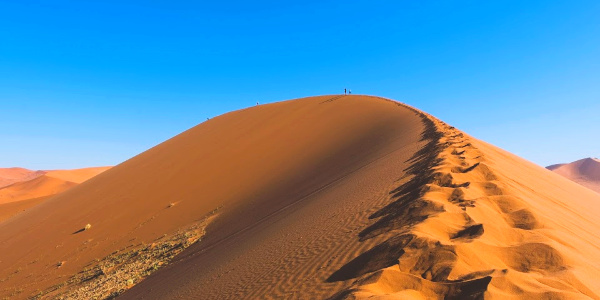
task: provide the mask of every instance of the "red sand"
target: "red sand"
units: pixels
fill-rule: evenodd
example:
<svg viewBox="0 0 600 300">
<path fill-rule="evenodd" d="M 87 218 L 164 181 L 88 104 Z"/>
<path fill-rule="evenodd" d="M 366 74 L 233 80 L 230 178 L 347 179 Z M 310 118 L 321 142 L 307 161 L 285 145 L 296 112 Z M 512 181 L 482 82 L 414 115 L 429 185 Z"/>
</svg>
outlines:
<svg viewBox="0 0 600 300">
<path fill-rule="evenodd" d="M 26 169 L 18 168 L 0 169 L 0 174 L 6 178 L 10 178 L 11 184 L 0 188 L 0 222 L 41 203 L 52 196 L 63 192 L 110 168 L 108 167 L 96 167 L 83 169 L 65 170 L 39 171 L 31 171 Z"/>
<path fill-rule="evenodd" d="M 369 96 L 321 96 L 260 106 L 229 113 L 201 124 L 17 216 L 0 224 L 0 296 L 23 298 L 33 295 L 50 298 L 77 292 L 79 298 L 122 293 L 121 298 L 170 299 L 227 298 L 266 299 L 376 298 L 381 299 L 474 298 L 519 299 L 524 298 L 599 299 L 600 258 L 600 195 L 493 146 L 473 138 L 425 114 L 391 101 Z M 159 241 L 201 221 L 209 223 L 204 236 L 167 264 L 144 265 L 143 270 L 158 270 L 144 280 L 121 272 L 124 266 L 138 266 L 139 259 L 161 247 Z M 89 287 L 101 278 L 106 284 Z"/>
</svg>

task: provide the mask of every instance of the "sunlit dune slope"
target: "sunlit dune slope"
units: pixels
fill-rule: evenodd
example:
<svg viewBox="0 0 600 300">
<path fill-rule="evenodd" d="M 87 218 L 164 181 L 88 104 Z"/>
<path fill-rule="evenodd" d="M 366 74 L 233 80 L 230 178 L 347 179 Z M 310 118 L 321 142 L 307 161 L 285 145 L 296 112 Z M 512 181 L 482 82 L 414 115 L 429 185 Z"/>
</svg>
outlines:
<svg viewBox="0 0 600 300">
<path fill-rule="evenodd" d="M 357 299 L 600 299 L 600 230 L 600 199 L 599 195 L 518 157 L 472 137 L 426 114 L 423 119 L 422 141 L 417 152 L 405 151 L 412 158 L 405 160 L 400 156 L 380 158 L 380 163 L 348 175 L 345 180 L 312 194 L 305 206 L 281 213 L 278 219 L 268 221 L 232 235 L 222 235 L 217 225 L 208 231 L 206 239 L 185 251 L 170 265 L 160 270 L 124 294 L 124 299 L 144 297 L 157 299 L 190 298 L 201 295 L 211 298 L 284 299 Z M 218 219 L 224 226 L 236 219 L 223 216 Z M 380 185 L 375 183 L 390 177 L 397 181 Z M 361 207 L 361 201 L 369 202 L 369 207 Z M 385 168 L 397 163 L 393 171 Z M 362 188 L 370 191 L 361 195 Z M 209 240 L 211 234 L 217 241 Z"/>
<path fill-rule="evenodd" d="M 42 171 L 34 171 L 22 168 L 0 168 L 0 188 L 10 185 L 17 182 L 27 181 L 33 179 L 42 175 L 46 172 Z"/>
<path fill-rule="evenodd" d="M 567 164 L 559 164 L 546 167 L 556 173 L 582 185 L 599 193 L 600 193 L 600 160 L 596 158 L 586 158 Z"/>
<path fill-rule="evenodd" d="M 319 96 L 243 109 L 209 120 L 17 216 L 0 224 L 0 295 L 23 299 L 32 296 L 50 299 L 61 297 L 80 299 L 119 297 L 125 299 L 464 299 L 599 299 L 600 255 L 600 195 L 522 159 L 468 135 L 424 113 L 390 100 L 366 96 Z"/>
</svg>

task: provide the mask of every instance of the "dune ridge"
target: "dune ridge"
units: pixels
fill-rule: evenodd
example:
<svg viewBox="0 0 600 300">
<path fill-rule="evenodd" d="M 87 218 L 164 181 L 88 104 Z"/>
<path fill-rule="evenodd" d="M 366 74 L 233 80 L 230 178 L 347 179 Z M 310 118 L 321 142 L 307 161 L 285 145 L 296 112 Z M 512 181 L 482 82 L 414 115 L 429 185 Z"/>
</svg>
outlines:
<svg viewBox="0 0 600 300">
<path fill-rule="evenodd" d="M 0 296 L 47 299 L 61 298 L 194 299 L 200 297 L 211 299 L 482 299 L 550 298 L 555 299 L 598 299 L 600 263 L 594 259 L 600 256 L 600 196 L 560 176 L 470 136 L 415 108 L 381 97 L 332 95 L 305 98 L 248 108 L 209 120 L 0 225 Z"/>
<path fill-rule="evenodd" d="M 549 176 L 542 168 L 471 137 L 429 115 L 407 106 L 397 104 L 414 112 L 425 126 L 418 151 L 410 158 L 401 178 L 394 183 L 379 187 L 378 192 L 390 195 L 373 203 L 367 214 L 358 214 L 349 233 L 356 232 L 356 240 L 343 242 L 344 252 L 334 251 L 307 236 L 309 243 L 301 248 L 300 253 L 288 253 L 270 269 L 247 261 L 265 262 L 257 255 L 238 254 L 237 259 L 225 260 L 213 268 L 207 260 L 220 260 L 221 256 L 202 250 L 202 243 L 183 252 L 175 263 L 151 276 L 121 296 L 126 300 L 152 296 L 157 299 L 188 298 L 199 293 L 209 297 L 230 297 L 274 299 L 281 298 L 299 299 L 312 298 L 351 299 L 513 299 L 532 298 L 573 299 L 599 299 L 596 277 L 600 272 L 599 264 L 591 258 L 598 254 L 598 226 L 594 220 L 599 216 L 598 205 L 589 211 L 589 201 L 600 203 L 598 196 L 555 176 Z M 266 251 L 263 244 L 244 250 L 271 256 L 272 251 L 287 251 L 276 244 Z M 333 240 L 340 239 L 326 226 L 315 225 L 317 231 Z M 194 268 L 203 270 L 210 275 L 195 275 Z M 236 240 L 236 246 L 243 248 L 243 240 Z M 286 272 L 282 273 L 277 269 L 280 265 Z M 304 264 L 297 263 L 307 256 Z M 352 206 L 350 199 L 345 205 Z"/>
<path fill-rule="evenodd" d="M 413 160 L 412 180 L 392 192 L 399 199 L 369 217 L 378 221 L 358 235 L 362 241 L 378 235 L 392 236 L 389 239 L 355 258 L 332 275 L 328 280 L 355 280 L 352 286 L 334 295 L 331 299 L 358 299 L 378 297 L 398 299 L 509 299 L 536 298 L 567 299 L 600 299 L 598 292 L 599 282 L 585 275 L 599 274 L 598 264 L 591 266 L 592 260 L 584 258 L 587 252 L 583 251 L 574 256 L 560 252 L 555 244 L 565 247 L 571 246 L 554 235 L 540 232 L 551 230 L 549 224 L 541 222 L 519 191 L 511 188 L 509 180 L 495 171 L 493 152 L 479 149 L 491 147 L 484 143 L 478 148 L 480 142 L 427 114 L 425 121 L 428 125 L 430 143 Z M 588 243 L 584 249 L 598 251 L 598 244 Z M 598 242 L 597 231 L 591 242 Z M 600 198 L 589 197 L 600 204 Z M 579 259 L 574 261 L 566 257 Z"/>
<path fill-rule="evenodd" d="M 211 221 L 202 240 L 188 248 L 212 248 L 228 257 L 235 254 L 220 248 L 229 244 L 228 236 L 237 239 L 250 239 L 244 247 L 226 247 L 230 250 L 240 251 L 259 242 L 254 233 L 276 242 L 281 235 L 269 235 L 272 222 L 291 222 L 289 229 L 305 226 L 323 223 L 340 229 L 334 237 L 309 229 L 310 234 L 295 230 L 280 234 L 291 234 L 295 237 L 285 249 L 294 252 L 295 246 L 310 240 L 309 235 L 319 240 L 318 246 L 293 259 L 294 273 L 310 274 L 319 268 L 310 264 L 303 268 L 306 259 L 331 260 L 312 251 L 323 248 L 343 254 L 332 263 L 332 268 L 347 255 L 346 240 L 350 240 L 347 230 L 356 230 L 355 213 L 367 214 L 372 205 L 366 198 L 384 202 L 387 196 L 379 186 L 392 184 L 402 172 L 404 162 L 419 146 L 420 120 L 414 114 L 393 104 L 368 97 L 342 97 L 336 96 L 313 97 L 259 106 L 229 113 L 209 120 L 19 215 L 0 224 L 0 255 L 0 296 L 51 298 L 70 294 L 80 288 L 88 289 L 77 279 L 88 273 L 103 279 L 107 272 L 95 272 L 97 266 L 111 260 L 111 253 L 127 253 L 131 250 L 146 249 L 165 234 L 168 239 L 218 208 L 218 216 Z M 315 281 L 288 282 L 279 286 L 263 285 L 252 293 L 278 293 L 305 283 L 313 286 Z M 264 272 L 259 284 L 277 277 L 278 272 Z M 100 292 L 99 296 L 122 292 L 131 285 Z M 254 260 L 248 267 L 269 266 L 264 260 Z M 286 260 L 285 256 L 262 256 L 272 261 Z M 289 219 L 283 216 L 298 211 L 306 212 Z M 185 250 L 173 260 L 178 261 L 187 256 Z M 156 272 L 172 268 L 171 263 L 160 267 Z M 139 282 L 133 278 L 134 288 L 150 279 Z M 320 278 L 326 278 L 328 270 L 322 269 Z M 242 282 L 253 279 L 246 273 Z M 87 223 L 92 225 L 90 229 L 81 231 Z M 367 247 L 353 243 L 349 247 Z M 16 248 L 36 251 L 12 251 Z M 344 218 L 342 223 L 332 222 Z"/>
</svg>

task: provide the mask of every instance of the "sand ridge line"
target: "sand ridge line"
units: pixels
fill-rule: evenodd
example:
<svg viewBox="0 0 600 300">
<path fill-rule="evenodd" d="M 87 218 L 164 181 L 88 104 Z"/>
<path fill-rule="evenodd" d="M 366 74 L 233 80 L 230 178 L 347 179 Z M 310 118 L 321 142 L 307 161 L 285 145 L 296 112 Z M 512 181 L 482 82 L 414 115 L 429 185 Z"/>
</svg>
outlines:
<svg viewBox="0 0 600 300">
<path fill-rule="evenodd" d="M 327 297 L 329 289 L 341 288 L 339 283 L 328 283 L 328 287 L 323 287 L 319 290 L 315 290 L 315 275 L 330 268 L 330 266 L 340 265 L 351 259 L 353 254 L 360 253 L 361 248 L 378 241 L 375 240 L 356 245 L 345 243 L 330 232 L 324 231 L 316 226 L 313 231 L 322 232 L 317 239 L 311 240 L 298 248 L 296 255 L 285 257 L 272 264 L 273 269 L 283 268 L 296 275 L 287 277 L 287 282 L 269 282 L 265 281 L 262 288 L 252 290 L 242 288 L 243 292 L 234 295 L 246 299 L 279 299 L 283 298 L 290 299 L 303 299 L 298 295 L 306 294 L 306 291 L 313 290 L 311 297 L 316 299 Z M 382 207 L 389 202 L 390 196 L 388 191 L 404 179 L 400 178 L 378 191 L 374 201 L 370 201 L 368 206 L 358 214 L 348 207 L 347 213 L 341 212 L 340 214 L 346 216 L 341 227 L 346 234 L 356 233 L 368 226 L 371 221 L 367 217 L 375 211 L 378 207 Z M 396 153 L 405 151 L 410 145 L 404 145 L 383 154 L 374 160 L 362 166 L 344 177 L 349 176 L 376 163 L 385 160 Z M 250 278 L 255 281 L 262 281 L 268 278 L 272 270 L 267 269 L 261 274 Z M 332 256 L 323 261 L 323 253 L 328 253 Z M 299 285 L 296 278 L 304 278 Z M 243 286 L 245 282 L 241 281 L 238 286 Z M 356 222 L 362 218 L 365 220 L 360 223 Z M 336 218 L 337 214 L 330 217 Z M 378 98 L 369 96 L 368 98 Z M 272 289 L 273 285 L 277 288 Z"/>
<path fill-rule="evenodd" d="M 345 174 L 350 173 L 346 177 L 316 194 L 270 218 L 262 224 L 237 235 L 229 241 L 200 255 L 195 254 L 216 241 L 211 235 L 221 238 L 226 235 L 218 226 L 225 220 L 236 220 L 225 214 L 208 231 L 206 241 L 191 248 L 180 256 L 182 260 L 178 267 L 173 265 L 152 276 L 123 295 L 124 299 L 141 297 L 140 294 L 162 299 L 181 298 L 192 298 L 199 293 L 208 298 L 279 299 L 323 299 L 343 287 L 344 283 L 323 283 L 329 274 L 349 260 L 357 253 L 361 253 L 377 240 L 361 243 L 353 240 L 353 236 L 371 223 L 367 216 L 390 201 L 389 190 L 403 174 L 407 159 L 420 148 L 419 135 L 423 128 L 422 122 L 414 113 L 403 108 L 399 109 L 388 103 L 358 96 L 319 105 L 331 95 L 316 98 L 260 107 L 256 110 L 280 106 L 297 106 L 303 102 L 310 105 L 296 107 L 292 110 L 302 116 L 300 121 L 309 120 L 308 129 L 313 128 L 312 123 L 328 120 L 337 120 L 326 127 L 311 129 L 308 135 L 317 135 L 335 130 L 335 140 L 339 136 L 348 136 L 352 142 L 343 144 L 339 151 L 333 151 L 310 165 L 320 172 L 327 172 L 333 167 L 331 162 L 338 161 L 343 168 L 333 166 L 337 171 L 301 193 L 288 189 L 276 197 L 262 193 L 254 197 L 267 200 L 271 203 L 288 203 Z M 404 145 L 411 145 L 352 173 L 347 172 Z M 173 288 L 151 293 L 166 280 L 184 288 Z M 319 149 L 329 140 L 321 140 L 306 146 Z M 284 122 L 296 127 L 300 125 L 298 121 L 282 116 Z M 268 213 L 256 212 L 261 218 Z M 359 121 L 360 127 L 351 125 Z"/>
<path fill-rule="evenodd" d="M 362 254 L 331 275 L 327 281 L 342 281 L 365 276 L 372 280 L 371 274 L 395 265 L 400 257 L 413 262 L 405 265 L 397 265 L 405 273 L 416 273 L 426 280 L 433 282 L 446 281 L 451 269 L 451 265 L 456 255 L 453 251 L 452 247 L 411 232 L 411 229 L 427 219 L 444 212 L 444 207 L 426 199 L 429 188 L 427 184 L 453 188 L 462 184 L 455 185 L 446 175 L 435 170 L 442 161 L 438 158 L 445 148 L 441 142 L 443 136 L 432 121 L 421 113 L 422 121 L 427 124 L 422 140 L 430 140 L 412 159 L 413 163 L 408 174 L 415 175 L 410 181 L 390 192 L 399 199 L 371 216 L 380 219 L 358 235 L 362 240 L 371 239 L 379 235 L 392 236 L 391 238 Z M 429 294 L 463 297 L 481 294 L 490 281 L 490 277 L 480 277 L 475 283 L 476 289 L 466 294 L 456 287 L 467 284 L 466 281 L 458 281 L 448 287 L 444 293 L 430 291 Z M 340 292 L 331 299 L 344 299 L 360 295 L 364 296 L 365 291 L 359 292 L 365 283 L 356 283 L 354 287 Z"/>
<path fill-rule="evenodd" d="M 428 131 L 422 138 L 431 140 L 420 158 L 415 158 L 412 167 L 415 181 L 390 192 L 400 199 L 371 217 L 379 221 L 358 235 L 361 240 L 369 239 L 379 235 L 391 236 L 387 241 L 362 254 L 331 275 L 328 281 L 341 281 L 356 279 L 352 287 L 335 294 L 331 299 L 345 299 L 369 297 L 377 295 L 401 295 L 409 290 L 426 297 L 451 299 L 482 298 L 492 280 L 501 281 L 510 269 L 537 277 L 534 273 L 553 274 L 568 272 L 561 254 L 547 243 L 521 242 L 513 241 L 498 249 L 498 257 L 509 268 L 494 268 L 465 271 L 460 249 L 483 236 L 488 225 L 475 221 L 479 217 L 469 215 L 469 210 L 477 207 L 478 202 L 500 201 L 498 211 L 508 226 L 514 230 L 535 230 L 539 224 L 533 212 L 521 206 L 516 198 L 512 197 L 486 162 L 483 153 L 477 149 L 463 133 L 423 112 L 423 121 L 428 124 Z M 574 290 L 593 297 L 593 293 L 575 279 L 558 279 Z M 561 292 L 551 294 L 561 298 Z"/>
<path fill-rule="evenodd" d="M 594 275 L 600 274 L 600 264 L 582 256 L 600 254 L 594 246 L 600 244 L 599 228 L 594 221 L 600 213 L 584 201 L 600 200 L 586 190 L 525 161 L 461 133 L 416 110 L 395 109 L 383 102 L 360 96 L 345 96 L 344 100 L 318 105 L 332 95 L 264 105 L 243 112 L 233 112 L 207 122 L 0 226 L 0 234 L 7 243 L 0 244 L 2 274 L 0 295 L 22 298 L 67 280 L 91 264 L 97 257 L 111 257 L 101 273 L 92 269 L 83 279 L 109 271 L 113 263 L 131 259 L 131 252 L 140 241 L 153 241 L 166 232 L 178 232 L 212 209 L 224 204 L 224 208 L 207 230 L 202 243 L 195 243 L 173 261 L 118 297 L 152 299 L 196 298 L 305 299 L 335 297 L 381 297 L 381 298 L 482 298 L 505 299 L 554 297 L 559 299 L 599 297 L 590 290 L 597 286 Z M 255 227 L 253 223 L 347 173 L 347 176 L 310 197 L 273 215 Z M 348 172 L 401 145 L 412 145 L 355 172 Z M 200 256 L 196 253 L 238 230 L 250 228 Z M 71 233 L 86 224 L 93 224 L 90 230 L 74 235 Z M 127 284 L 130 275 L 116 280 Z"/>
</svg>

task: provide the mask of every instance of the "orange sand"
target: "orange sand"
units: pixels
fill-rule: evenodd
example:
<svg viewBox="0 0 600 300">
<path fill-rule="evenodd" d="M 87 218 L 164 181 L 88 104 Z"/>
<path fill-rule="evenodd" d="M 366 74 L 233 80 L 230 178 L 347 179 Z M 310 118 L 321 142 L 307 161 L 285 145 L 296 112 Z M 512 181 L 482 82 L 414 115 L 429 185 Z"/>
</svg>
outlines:
<svg viewBox="0 0 600 300">
<path fill-rule="evenodd" d="M 21 168 L 0 168 L 0 188 L 10 185 L 17 182 L 27 181 L 43 175 L 46 172 L 42 171 L 32 171 L 27 169 Z"/>
<path fill-rule="evenodd" d="M 47 171 L 45 175 L 49 177 L 56 178 L 62 180 L 79 184 L 111 168 L 109 167 L 91 167 L 87 168 L 68 170 L 55 170 Z"/>
<path fill-rule="evenodd" d="M 212 215 L 204 238 L 179 254 L 174 260 L 121 294 L 122 299 L 213 299 L 217 298 L 272 299 L 368 298 L 373 299 L 435 299 L 512 298 L 599 299 L 600 253 L 600 195 L 493 146 L 473 138 L 425 114 L 389 100 L 366 96 L 320 96 L 260 106 L 229 113 L 201 124 L 113 168 L 0 224 L 0 297 L 26 298 L 36 294 L 50 299 L 64 289 L 77 289 L 68 280 L 118 250 L 153 244 L 159 238 Z"/>
<path fill-rule="evenodd" d="M 0 189 L 0 204 L 19 201 L 29 199 L 37 198 L 45 196 L 57 194 L 77 185 L 76 183 L 50 177 L 46 175 L 41 176 L 29 181 L 15 183 L 9 186 Z"/>
<path fill-rule="evenodd" d="M 0 188 L 0 222 L 5 220 L 40 203 L 54 195 L 61 193 L 94 176 L 108 169 L 110 167 L 97 167 L 91 168 L 68 170 L 38 171 L 31 171 L 20 168 L 0 169 L 0 173 L 7 178 L 11 178 L 12 184 Z"/>
</svg>

